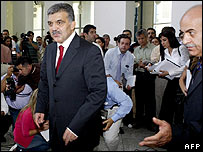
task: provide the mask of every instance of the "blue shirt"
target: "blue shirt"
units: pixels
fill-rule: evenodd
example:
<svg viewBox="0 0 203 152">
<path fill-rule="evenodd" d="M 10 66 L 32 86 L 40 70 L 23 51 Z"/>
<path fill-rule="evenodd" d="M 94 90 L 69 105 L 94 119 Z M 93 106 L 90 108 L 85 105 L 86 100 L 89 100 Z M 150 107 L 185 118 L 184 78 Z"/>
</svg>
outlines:
<svg viewBox="0 0 203 152">
<path fill-rule="evenodd" d="M 113 77 L 107 77 L 107 93 L 106 102 L 104 104 L 104 109 L 110 109 L 113 105 L 117 104 L 119 108 L 118 108 L 116 112 L 112 117 L 111 119 L 115 122 L 120 119 L 124 117 L 125 117 L 125 115 L 129 113 L 132 108 L 132 101 L 130 97 L 118 87 L 117 83 L 111 78 Z"/>
<path fill-rule="evenodd" d="M 119 47 L 114 47 L 116 48 L 109 49 L 106 53 L 104 59 L 105 69 L 106 75 L 110 74 L 115 81 L 116 76 L 117 68 L 120 57 L 121 52 L 120 51 Z M 121 65 L 121 74 L 124 73 L 125 75 L 126 80 L 129 76 L 133 76 L 133 72 L 134 58 L 132 54 L 130 53 L 132 52 L 127 51 L 123 57 L 122 56 Z"/>
</svg>

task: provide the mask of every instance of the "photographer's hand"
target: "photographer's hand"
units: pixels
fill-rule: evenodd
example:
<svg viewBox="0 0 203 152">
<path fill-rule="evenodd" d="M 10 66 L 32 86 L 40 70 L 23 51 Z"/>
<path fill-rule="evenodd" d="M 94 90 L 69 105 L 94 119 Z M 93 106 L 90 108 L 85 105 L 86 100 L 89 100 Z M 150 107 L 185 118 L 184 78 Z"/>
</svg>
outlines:
<svg viewBox="0 0 203 152">
<path fill-rule="evenodd" d="M 8 78 L 12 76 L 13 70 L 14 65 L 12 65 L 8 68 L 7 73 L 7 77 L 8 75 L 7 79 Z"/>
<path fill-rule="evenodd" d="M 38 51 L 39 49 L 38 45 L 34 44 L 31 38 L 29 36 L 29 41 L 30 45 L 32 45 L 35 50 Z"/>
<path fill-rule="evenodd" d="M 23 91 L 25 87 L 25 85 L 21 86 L 16 85 L 16 93 L 19 93 Z"/>
<path fill-rule="evenodd" d="M 6 79 L 11 77 L 13 69 L 14 66 L 12 65 L 8 68 L 7 73 L 7 74 L 3 79 L 2 81 L 1 79 L 1 92 L 4 92 L 6 89 Z"/>
</svg>

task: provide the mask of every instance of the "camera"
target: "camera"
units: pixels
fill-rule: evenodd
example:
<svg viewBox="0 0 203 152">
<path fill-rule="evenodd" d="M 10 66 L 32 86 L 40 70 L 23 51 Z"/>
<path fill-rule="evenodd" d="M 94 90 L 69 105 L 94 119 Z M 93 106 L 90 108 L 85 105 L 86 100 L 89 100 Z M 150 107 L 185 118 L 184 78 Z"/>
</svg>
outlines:
<svg viewBox="0 0 203 152">
<path fill-rule="evenodd" d="M 44 41 L 45 41 L 49 44 L 53 42 L 53 38 L 51 37 L 50 32 L 47 32 L 47 34 L 44 39 Z"/>
<path fill-rule="evenodd" d="M 22 41 L 29 41 L 29 35 L 24 33 L 21 33 L 20 37 L 24 40 Z"/>
<path fill-rule="evenodd" d="M 13 72 L 19 72 L 18 68 L 15 66 L 13 68 Z"/>
<path fill-rule="evenodd" d="M 114 37 L 114 41 L 118 41 L 118 37 Z"/>
<path fill-rule="evenodd" d="M 5 91 L 5 96 L 6 96 L 10 97 L 11 101 L 15 101 L 16 99 L 16 94 L 15 90 L 16 88 L 15 83 L 13 78 L 7 78 L 6 81 L 7 87 L 8 85 L 8 90 Z"/>
</svg>

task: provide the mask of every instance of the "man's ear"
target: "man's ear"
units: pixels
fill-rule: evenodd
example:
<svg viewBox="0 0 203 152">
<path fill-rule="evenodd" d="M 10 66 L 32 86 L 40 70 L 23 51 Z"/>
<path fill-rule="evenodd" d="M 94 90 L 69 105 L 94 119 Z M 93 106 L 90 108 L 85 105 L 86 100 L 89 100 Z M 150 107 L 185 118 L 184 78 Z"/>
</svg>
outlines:
<svg viewBox="0 0 203 152">
<path fill-rule="evenodd" d="M 86 38 L 87 34 L 88 33 L 83 33 Z"/>
<path fill-rule="evenodd" d="M 31 72 L 32 68 L 32 64 L 29 64 L 27 65 Z"/>
<path fill-rule="evenodd" d="M 76 25 L 76 22 L 74 21 L 72 21 L 71 26 L 71 30 L 74 30 Z"/>
</svg>

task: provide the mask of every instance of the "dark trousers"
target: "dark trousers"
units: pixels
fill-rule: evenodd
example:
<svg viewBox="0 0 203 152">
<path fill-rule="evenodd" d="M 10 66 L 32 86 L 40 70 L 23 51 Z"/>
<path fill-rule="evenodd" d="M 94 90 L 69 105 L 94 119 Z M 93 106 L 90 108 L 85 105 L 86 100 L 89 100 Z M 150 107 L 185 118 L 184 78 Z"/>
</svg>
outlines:
<svg viewBox="0 0 203 152">
<path fill-rule="evenodd" d="M 182 100 L 183 98 L 182 99 L 178 99 L 177 97 L 181 97 L 181 90 L 179 86 L 179 78 L 175 78 L 172 80 L 168 80 L 168 82 L 162 99 L 162 103 L 160 112 L 159 117 L 162 120 L 164 120 L 171 124 L 176 123 L 182 123 L 183 119 L 183 113 L 184 103 L 177 100 Z"/>
<path fill-rule="evenodd" d="M 12 119 L 11 115 L 3 115 L 5 116 L 1 115 L 0 120 L 1 125 L 0 134 L 0 139 L 2 140 L 3 139 L 5 134 L 8 132 L 9 128 L 12 123 Z"/>
<path fill-rule="evenodd" d="M 12 117 L 12 129 L 13 131 L 15 127 L 15 123 L 18 115 L 21 109 L 15 109 L 9 106 L 9 111 Z"/>
<path fill-rule="evenodd" d="M 136 124 L 144 124 L 147 126 L 153 125 L 152 124 L 152 119 L 156 114 L 156 110 L 155 91 L 155 80 L 156 76 L 155 75 L 151 75 L 148 71 L 144 72 L 136 72 L 136 78 L 135 89 L 136 107 Z"/>
<path fill-rule="evenodd" d="M 65 146 L 65 142 L 62 140 L 62 136 L 60 139 L 57 133 L 57 131 L 58 130 L 54 129 L 53 136 L 51 143 L 51 147 L 52 151 L 57 152 L 67 152 L 84 151 L 93 151 L 93 150 L 95 146 L 96 145 L 94 145 L 90 142 L 89 138 L 86 138 L 86 139 L 78 137 L 75 141 L 69 142 L 67 146 Z M 96 138 L 95 140 L 97 140 Z"/>
</svg>

